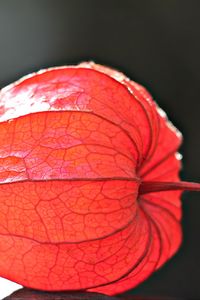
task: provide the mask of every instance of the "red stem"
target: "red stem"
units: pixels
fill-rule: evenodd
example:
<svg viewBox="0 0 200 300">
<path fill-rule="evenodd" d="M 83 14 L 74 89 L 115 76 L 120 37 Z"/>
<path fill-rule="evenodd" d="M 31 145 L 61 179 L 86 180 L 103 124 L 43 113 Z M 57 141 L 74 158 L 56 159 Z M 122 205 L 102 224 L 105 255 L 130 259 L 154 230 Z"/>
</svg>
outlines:
<svg viewBox="0 0 200 300">
<path fill-rule="evenodd" d="M 139 188 L 139 195 L 154 192 L 164 191 L 175 190 L 181 190 L 196 191 L 200 191 L 200 185 L 199 183 L 187 182 L 183 181 L 177 182 L 163 182 L 149 181 L 146 181 L 142 182 Z"/>
</svg>

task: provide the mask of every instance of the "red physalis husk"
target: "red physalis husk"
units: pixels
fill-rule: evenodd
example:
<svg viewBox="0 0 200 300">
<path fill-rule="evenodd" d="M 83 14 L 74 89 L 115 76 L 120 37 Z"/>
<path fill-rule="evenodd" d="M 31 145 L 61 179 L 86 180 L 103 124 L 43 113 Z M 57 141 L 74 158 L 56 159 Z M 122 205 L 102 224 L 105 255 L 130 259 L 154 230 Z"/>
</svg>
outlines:
<svg viewBox="0 0 200 300">
<path fill-rule="evenodd" d="M 71 290 L 84 290 L 103 293 L 111 295 L 120 293 L 136 286 L 167 261 L 179 248 L 181 241 L 181 194 L 184 189 L 199 190 L 199 184 L 181 182 L 179 178 L 180 156 L 177 152 L 181 142 L 181 134 L 167 119 L 166 115 L 156 104 L 146 90 L 117 71 L 92 63 L 84 63 L 76 66 L 53 68 L 34 73 L 3 89 L 0 93 L 0 157 L 1 161 L 0 174 L 0 275 L 30 288 L 52 291 Z"/>
</svg>

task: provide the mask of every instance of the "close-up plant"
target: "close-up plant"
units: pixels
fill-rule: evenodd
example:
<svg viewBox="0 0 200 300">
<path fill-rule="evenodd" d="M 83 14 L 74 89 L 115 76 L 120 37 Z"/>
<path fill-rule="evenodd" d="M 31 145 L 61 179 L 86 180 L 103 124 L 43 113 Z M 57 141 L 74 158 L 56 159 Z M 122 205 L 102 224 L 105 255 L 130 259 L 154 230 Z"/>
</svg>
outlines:
<svg viewBox="0 0 200 300">
<path fill-rule="evenodd" d="M 133 299 L 149 297 L 179 297 L 198 299 L 198 285 L 195 281 L 199 273 L 194 257 L 198 246 L 197 234 L 199 227 L 198 220 L 191 210 L 198 211 L 199 205 L 189 200 L 199 196 L 200 186 L 198 178 L 198 88 L 195 79 L 183 72 L 181 68 L 192 68 L 192 63 L 187 63 L 188 51 L 180 53 L 178 43 L 172 52 L 163 46 L 168 38 L 173 40 L 173 27 L 180 42 L 184 30 L 177 25 L 164 27 L 170 21 L 175 23 L 178 9 L 155 0 L 157 11 L 152 8 L 152 4 L 143 4 L 127 1 L 128 9 L 116 0 L 114 10 L 110 11 L 112 0 L 105 9 L 96 0 L 85 10 L 81 4 L 72 4 L 68 1 L 49 1 L 52 5 L 45 10 L 47 1 L 29 1 L 31 12 L 23 0 L 19 5 L 0 2 L 0 20 L 6 24 L 12 15 L 12 22 L 21 28 L 25 35 L 12 36 L 27 42 L 27 35 L 36 39 L 29 39 L 34 51 L 17 43 L 15 51 L 20 63 L 14 58 L 16 72 L 12 74 L 10 50 L 2 53 L 7 59 L 2 64 L 0 99 L 0 296 L 5 297 L 15 291 L 8 299 L 22 300 L 47 298 L 58 299 Z M 155 44 L 149 43 L 145 50 L 143 46 L 148 39 L 148 26 L 139 26 L 136 31 L 135 26 L 142 18 L 132 18 L 136 7 L 142 14 L 144 6 L 148 10 L 144 15 L 146 25 L 151 14 L 150 28 L 155 34 Z M 76 19 L 79 35 L 74 31 L 68 38 L 62 33 L 60 41 L 59 34 L 62 30 L 67 33 L 73 26 L 74 9 L 80 17 Z M 115 36 L 113 29 L 112 43 L 104 28 L 110 29 L 109 25 L 124 34 Z M 74 55 L 76 42 L 68 43 L 71 36 L 80 37 L 80 48 Z M 96 4 L 99 8 L 102 22 L 92 17 L 90 12 L 96 11 Z M 87 21 L 94 25 L 95 38 L 90 36 Z M 7 35 L 2 35 L 2 44 L 5 49 L 10 42 Z M 24 26 L 28 14 L 35 27 Z M 39 51 L 37 56 L 36 45 L 47 47 L 49 52 Z M 102 45 L 99 53 L 100 31 L 107 50 Z M 160 37 L 160 27 L 166 28 L 166 36 Z M 60 50 L 58 40 L 66 47 L 66 54 Z M 121 29 L 121 17 L 128 25 Z M 49 46 L 52 40 L 57 44 L 54 50 Z M 131 27 L 136 34 L 130 42 Z M 124 52 L 123 56 L 117 52 L 117 46 Z M 85 30 L 85 36 L 81 35 L 81 25 Z M 44 15 L 50 27 L 45 27 Z M 21 54 L 22 48 L 30 54 Z M 160 47 L 155 58 L 152 54 Z M 88 47 L 87 37 L 93 45 Z M 86 13 L 87 19 L 79 19 Z M 39 38 L 43 31 L 45 39 Z M 196 30 L 192 25 L 190 33 Z M 131 56 L 124 56 L 128 50 Z M 53 8 L 58 12 L 53 16 Z M 189 284 L 180 286 L 180 282 Z M 145 43 L 140 39 L 145 36 Z M 68 51 L 70 43 L 72 52 Z M 16 10 L 11 10 L 16 5 Z"/>
</svg>

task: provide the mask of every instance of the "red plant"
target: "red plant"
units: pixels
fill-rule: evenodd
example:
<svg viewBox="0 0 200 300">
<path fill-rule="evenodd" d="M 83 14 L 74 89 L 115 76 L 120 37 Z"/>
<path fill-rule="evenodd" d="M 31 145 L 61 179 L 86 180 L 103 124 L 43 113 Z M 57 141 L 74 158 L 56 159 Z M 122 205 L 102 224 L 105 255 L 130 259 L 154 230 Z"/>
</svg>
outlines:
<svg viewBox="0 0 200 300">
<path fill-rule="evenodd" d="M 181 204 L 180 197 L 183 189 L 199 190 L 199 184 L 181 182 L 179 178 L 180 155 L 176 152 L 181 142 L 181 134 L 167 119 L 163 112 L 144 88 L 117 71 L 92 63 L 84 63 L 77 66 L 54 68 L 45 70 L 32 74 L 5 88 L 0 93 L 0 181 L 0 275 L 30 288 L 53 291 L 81 289 L 113 295 L 134 287 L 163 265 L 177 250 L 181 242 Z"/>
</svg>

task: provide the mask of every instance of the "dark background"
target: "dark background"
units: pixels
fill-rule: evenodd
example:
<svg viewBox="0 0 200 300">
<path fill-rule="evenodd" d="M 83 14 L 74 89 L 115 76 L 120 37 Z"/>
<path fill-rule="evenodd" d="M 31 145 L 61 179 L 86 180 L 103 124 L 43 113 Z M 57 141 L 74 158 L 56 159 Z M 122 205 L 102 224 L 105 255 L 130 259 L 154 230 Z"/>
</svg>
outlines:
<svg viewBox="0 0 200 300">
<path fill-rule="evenodd" d="M 26 74 L 39 69 L 51 66 L 67 64 L 75 64 L 84 60 L 91 60 L 114 67 L 124 72 L 130 77 L 147 87 L 161 107 L 167 112 L 169 117 L 182 132 L 184 136 L 184 144 L 180 151 L 184 156 L 182 178 L 186 180 L 200 181 L 200 142 L 199 138 L 200 124 L 199 118 L 200 102 L 200 1 L 166 0 L 127 1 L 97 0 L 67 1 L 57 0 L 19 0 L 15 1 L 7 0 L 0 0 L 0 88 Z M 200 225 L 200 195 L 196 193 L 185 193 L 183 197 L 183 205 L 184 215 L 183 219 L 184 241 L 181 249 L 177 255 L 159 271 L 133 291 L 128 292 L 128 294 L 147 295 L 164 295 L 200 299 L 200 241 L 199 237 Z"/>
</svg>

